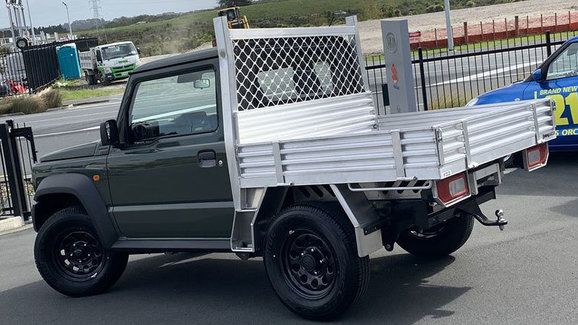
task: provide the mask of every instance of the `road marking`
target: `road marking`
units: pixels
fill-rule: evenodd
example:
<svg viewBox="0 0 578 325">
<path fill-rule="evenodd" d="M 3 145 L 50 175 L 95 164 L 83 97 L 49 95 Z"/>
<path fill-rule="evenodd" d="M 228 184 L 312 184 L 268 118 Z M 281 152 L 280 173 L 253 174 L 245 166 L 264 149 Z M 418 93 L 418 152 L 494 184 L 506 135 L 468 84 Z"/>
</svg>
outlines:
<svg viewBox="0 0 578 325">
<path fill-rule="evenodd" d="M 100 112 L 81 115 L 75 115 L 59 117 L 50 118 L 37 120 L 19 120 L 16 122 L 21 123 L 31 124 L 38 123 L 45 123 L 53 121 L 61 121 L 65 120 L 74 119 L 82 120 L 86 121 L 86 118 L 105 115 L 105 116 L 114 115 L 112 111 L 108 112 Z"/>
<path fill-rule="evenodd" d="M 100 128 L 100 126 L 96 126 L 94 127 L 86 128 L 77 130 L 73 130 L 61 132 L 52 133 L 37 135 L 33 136 L 36 138 L 39 138 L 57 136 L 70 134 L 79 133 L 92 131 L 99 130 Z"/>
<path fill-rule="evenodd" d="M 535 62 L 523 63 L 507 67 L 496 69 L 489 71 L 476 74 L 465 77 L 458 78 L 435 84 L 430 85 L 434 87 L 437 86 L 450 84 L 455 83 L 461 83 L 471 81 L 496 75 L 502 73 L 520 69 L 523 68 L 539 64 L 542 61 L 533 61 Z"/>
</svg>

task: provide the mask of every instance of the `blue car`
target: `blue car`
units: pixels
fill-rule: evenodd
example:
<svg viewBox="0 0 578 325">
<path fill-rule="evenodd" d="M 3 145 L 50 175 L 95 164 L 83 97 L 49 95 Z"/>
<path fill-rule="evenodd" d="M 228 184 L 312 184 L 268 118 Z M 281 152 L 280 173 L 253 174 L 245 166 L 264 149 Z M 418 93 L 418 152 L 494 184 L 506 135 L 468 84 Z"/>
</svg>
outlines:
<svg viewBox="0 0 578 325">
<path fill-rule="evenodd" d="M 550 143 L 550 151 L 573 151 L 578 150 L 578 37 L 574 37 L 568 41 L 542 64 L 529 78 L 524 81 L 486 93 L 472 100 L 467 106 L 472 106 L 541 98 L 551 98 L 556 104 L 555 116 L 558 138 Z"/>
</svg>

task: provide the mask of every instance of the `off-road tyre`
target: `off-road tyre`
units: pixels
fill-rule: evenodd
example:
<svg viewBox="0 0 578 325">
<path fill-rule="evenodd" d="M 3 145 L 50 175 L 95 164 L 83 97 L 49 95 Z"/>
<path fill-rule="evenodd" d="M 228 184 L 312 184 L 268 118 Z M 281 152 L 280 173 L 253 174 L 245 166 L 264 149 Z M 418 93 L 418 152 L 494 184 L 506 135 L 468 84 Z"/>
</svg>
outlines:
<svg viewBox="0 0 578 325">
<path fill-rule="evenodd" d="M 407 230 L 401 234 L 397 241 L 398 245 L 408 252 L 416 256 L 424 258 L 440 258 L 452 254 L 464 245 L 471 235 L 474 225 L 474 219 L 470 216 L 461 216 L 450 219 L 446 222 L 431 229 L 422 231 L 414 229 Z"/>
<path fill-rule="evenodd" d="M 89 217 L 81 207 L 70 207 L 57 212 L 47 220 L 41 228 L 36 238 L 34 250 L 36 266 L 44 280 L 55 290 L 67 296 L 76 297 L 90 296 L 105 292 L 117 282 L 127 266 L 128 254 L 108 251 L 102 245 L 95 229 Z"/>
<path fill-rule="evenodd" d="M 97 84 L 97 81 L 96 76 L 91 74 L 85 73 L 85 79 L 88 85 L 93 86 Z"/>
<path fill-rule="evenodd" d="M 333 320 L 341 315 L 364 294 L 368 286 L 370 275 L 369 257 L 358 257 L 354 232 L 346 216 L 340 211 L 324 205 L 295 205 L 284 210 L 272 221 L 267 234 L 264 251 L 264 262 L 269 279 L 280 300 L 293 312 L 305 318 L 313 320 Z"/>
</svg>

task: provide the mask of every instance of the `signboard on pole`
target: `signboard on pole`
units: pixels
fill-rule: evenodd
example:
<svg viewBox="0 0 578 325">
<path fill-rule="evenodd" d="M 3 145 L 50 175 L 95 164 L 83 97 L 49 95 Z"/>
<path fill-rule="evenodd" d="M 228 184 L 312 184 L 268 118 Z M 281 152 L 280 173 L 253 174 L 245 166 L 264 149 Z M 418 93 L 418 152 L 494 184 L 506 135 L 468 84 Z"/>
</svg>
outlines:
<svg viewBox="0 0 578 325">
<path fill-rule="evenodd" d="M 391 19 L 386 20 L 382 20 L 382 28 L 384 47 L 384 57 L 387 74 L 386 72 L 390 105 L 390 113 L 397 113 L 414 112 L 418 110 L 416 100 L 414 88 L 414 81 L 412 67 L 408 24 L 407 20 Z"/>
</svg>

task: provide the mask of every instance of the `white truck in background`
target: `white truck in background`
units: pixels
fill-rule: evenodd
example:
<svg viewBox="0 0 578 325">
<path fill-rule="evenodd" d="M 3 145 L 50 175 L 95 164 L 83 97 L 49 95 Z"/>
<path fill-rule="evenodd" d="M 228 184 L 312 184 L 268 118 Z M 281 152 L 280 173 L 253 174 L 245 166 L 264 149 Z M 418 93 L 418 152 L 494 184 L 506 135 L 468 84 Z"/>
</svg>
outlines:
<svg viewBox="0 0 578 325">
<path fill-rule="evenodd" d="M 120 80 L 128 78 L 130 73 L 134 71 L 140 64 L 139 49 L 130 41 L 102 45 L 92 48 L 88 51 L 79 53 L 80 63 L 85 78 L 89 85 L 94 85 L 100 82 L 104 84 L 109 83 L 116 80 Z"/>
</svg>

